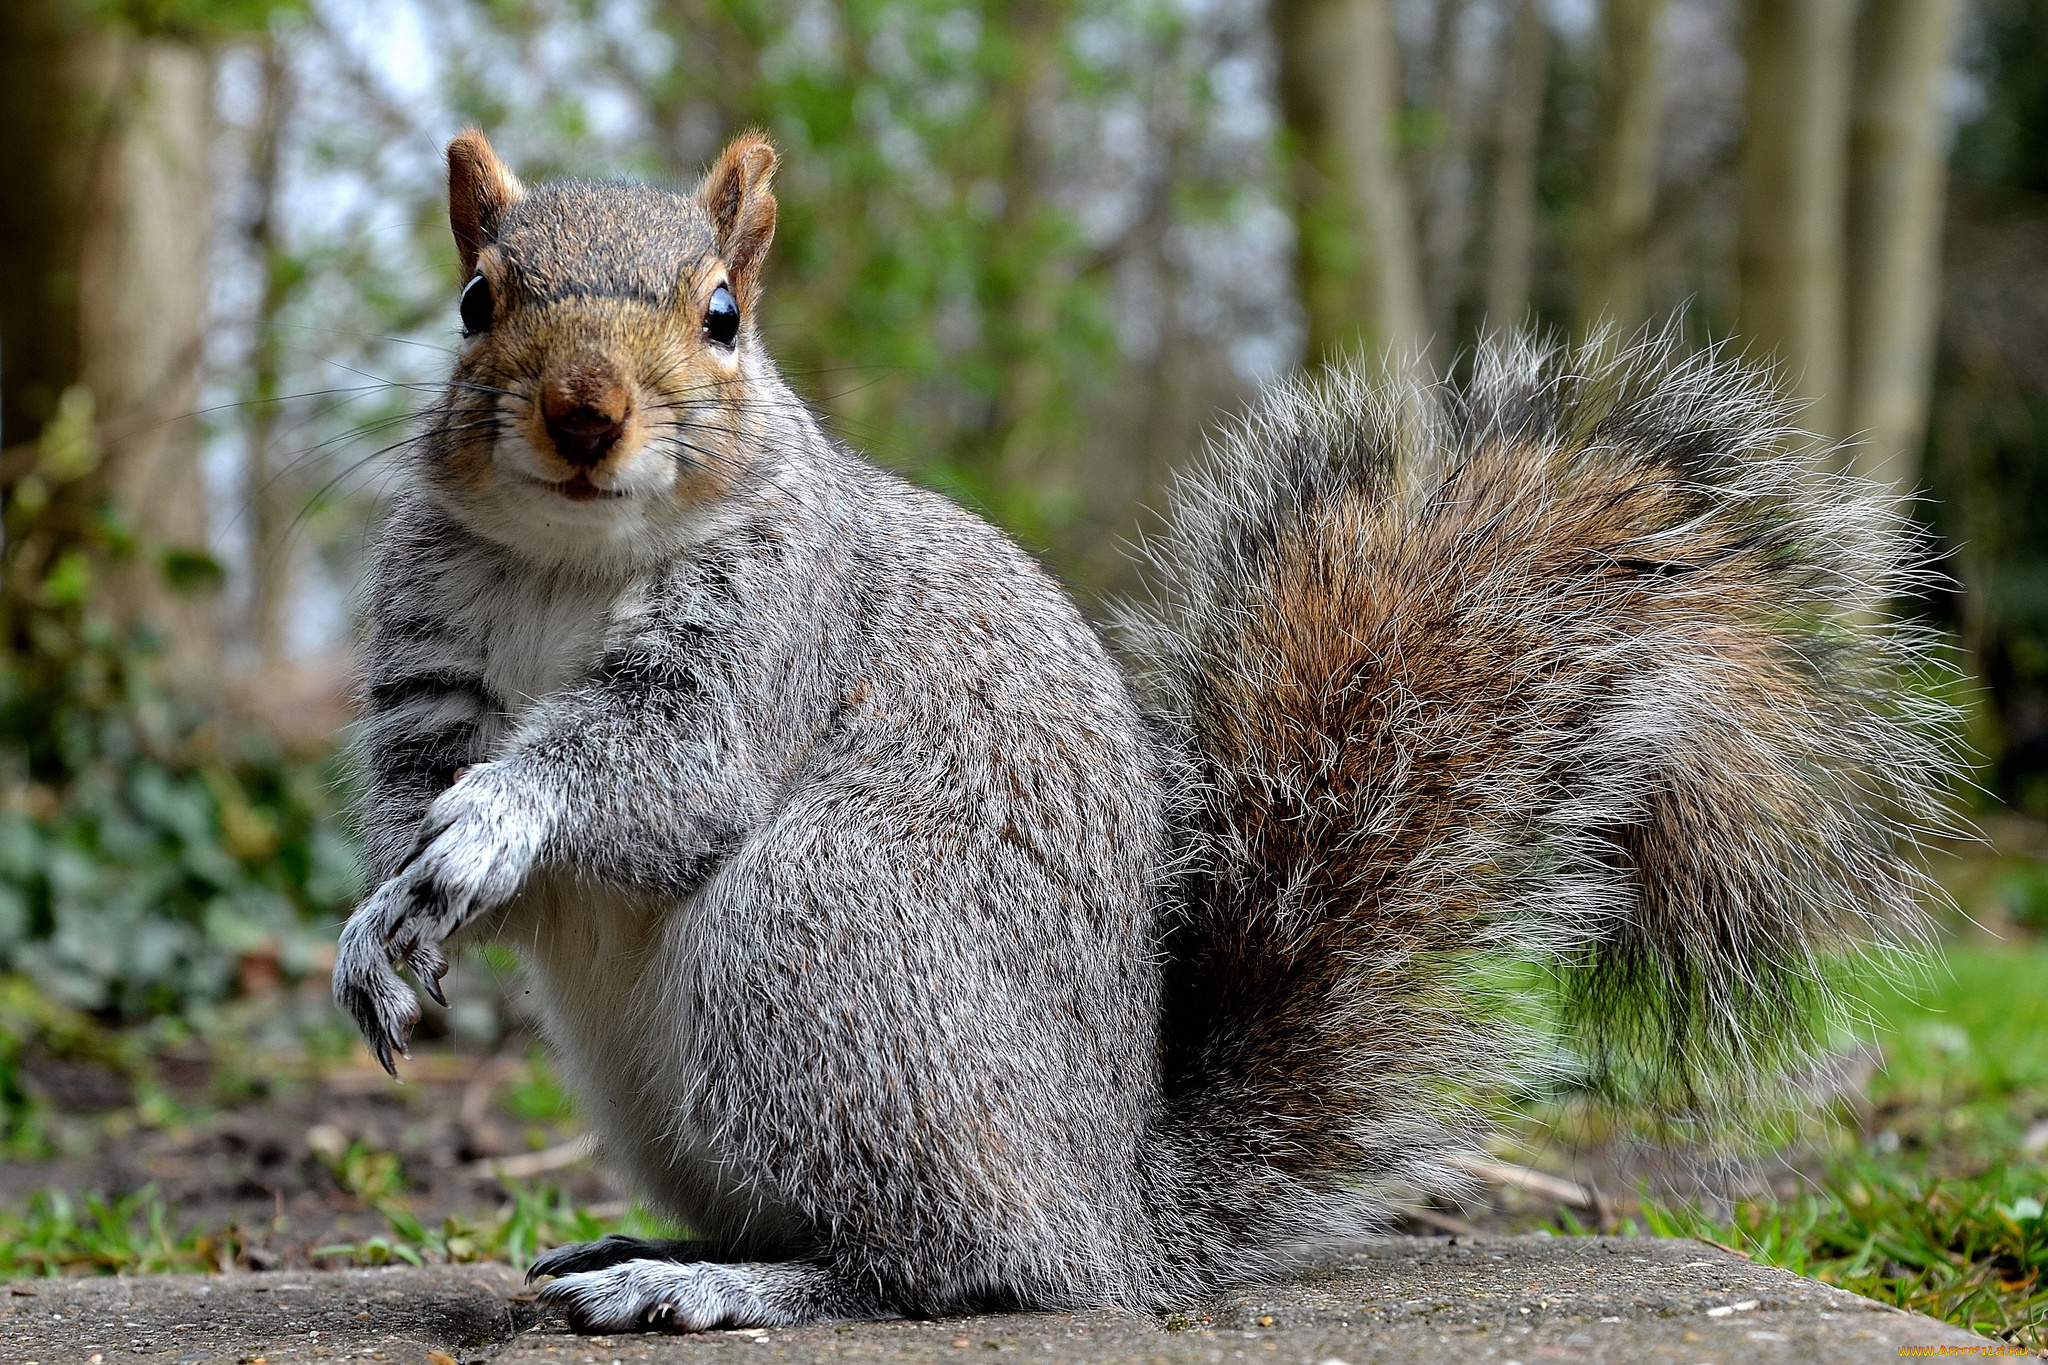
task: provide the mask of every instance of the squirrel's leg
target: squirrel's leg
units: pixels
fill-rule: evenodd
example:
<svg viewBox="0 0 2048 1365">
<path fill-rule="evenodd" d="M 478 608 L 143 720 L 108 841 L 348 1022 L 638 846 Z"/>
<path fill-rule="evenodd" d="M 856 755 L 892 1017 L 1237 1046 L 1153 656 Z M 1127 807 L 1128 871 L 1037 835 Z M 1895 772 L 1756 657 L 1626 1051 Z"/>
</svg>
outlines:
<svg viewBox="0 0 2048 1365">
<path fill-rule="evenodd" d="M 543 863 L 598 880 L 675 897 L 687 896 L 766 804 L 746 755 L 748 740 L 681 680 L 622 661 L 602 669 L 599 680 L 552 697 L 529 717 L 503 757 L 471 767 L 433 802 L 420 825 L 417 852 L 350 919 L 341 937 L 334 978 L 336 998 L 351 1012 L 387 1070 L 418 1017 L 418 1004 L 393 967 L 404 962 L 434 997 L 448 964 L 440 945 L 468 923 L 505 905 Z"/>
<path fill-rule="evenodd" d="M 483 682 L 480 656 L 454 628 L 408 619 L 400 633 L 380 618 L 372 633 L 401 634 L 404 643 L 372 648 L 357 741 L 360 766 L 368 782 L 360 803 L 367 867 L 377 884 L 397 874 L 419 846 L 419 832 L 429 807 L 467 767 L 483 760 L 502 705 Z"/>
<path fill-rule="evenodd" d="M 729 1265 L 638 1259 L 593 1271 L 564 1275 L 543 1288 L 539 1302 L 561 1312 L 575 1331 L 595 1333 L 642 1330 L 693 1332 L 721 1328 L 781 1326 L 837 1318 L 872 1318 L 884 1314 L 871 1295 L 858 1292 L 823 1267 L 796 1262 Z"/>
<path fill-rule="evenodd" d="M 611 1234 L 599 1240 L 557 1247 L 539 1256 L 528 1269 L 525 1280 L 529 1283 L 542 1276 L 562 1276 L 603 1269 L 631 1260 L 653 1260 L 677 1263 L 718 1260 L 713 1245 L 699 1240 L 638 1238 L 622 1234 Z"/>
<path fill-rule="evenodd" d="M 401 899 L 398 881 L 422 846 L 422 831 L 429 810 L 465 768 L 480 761 L 498 703 L 483 683 L 476 661 L 454 634 L 408 622 L 405 647 L 375 651 L 360 725 L 359 754 L 368 782 L 362 799 L 364 852 L 378 889 L 349 919 L 334 977 L 335 997 L 357 1020 L 388 1070 L 392 1048 L 401 1048 L 420 1012 L 416 998 L 391 968 L 392 954 L 384 950 Z M 445 965 L 436 949 L 420 948 L 410 963 L 423 981 L 436 982 Z"/>
</svg>

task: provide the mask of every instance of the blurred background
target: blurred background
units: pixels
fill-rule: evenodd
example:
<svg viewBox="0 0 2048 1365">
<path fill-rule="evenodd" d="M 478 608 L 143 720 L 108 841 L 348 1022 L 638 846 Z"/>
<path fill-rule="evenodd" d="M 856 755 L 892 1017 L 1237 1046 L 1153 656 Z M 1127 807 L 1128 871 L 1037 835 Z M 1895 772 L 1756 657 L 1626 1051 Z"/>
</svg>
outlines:
<svg viewBox="0 0 2048 1365">
<path fill-rule="evenodd" d="M 1578 1204 L 1501 1181 L 1489 1209 L 1417 1210 L 1419 1224 L 1695 1227 L 1859 1287 L 2037 1343 L 2048 1304 L 2048 953 L 2048 274 L 2048 0 L 99 0 L 7 0 L 0 8 L 0 518 L 0 1148 L 0 1269 L 20 1271 L 505 1254 L 621 1214 L 507 991 L 509 962 L 471 962 L 407 1095 L 388 1090 L 324 1000 L 335 929 L 364 888 L 344 816 L 352 594 L 366 542 L 456 335 L 457 263 L 444 219 L 441 146 L 473 121 L 522 176 L 636 176 L 686 186 L 734 131 L 761 126 L 785 153 L 763 333 L 786 373 L 844 440 L 1001 520 L 1094 605 L 1130 586 L 1125 548 L 1171 471 L 1265 381 L 1350 350 L 1455 374 L 1491 328 L 1662 324 L 1778 362 L 1816 431 L 1851 440 L 1839 461 L 1886 484 L 1947 552 L 1951 588 L 1907 607 L 1945 630 L 1968 674 L 1985 844 L 1937 852 L 1934 869 L 1956 895 L 1947 972 L 1875 1005 L 1871 1046 L 1849 1059 L 1830 1131 L 1664 1203 L 1592 1133 L 1553 1126 L 1504 1158 L 1577 1174 Z M 172 1236 L 122 1240 L 168 1207 Z"/>
</svg>

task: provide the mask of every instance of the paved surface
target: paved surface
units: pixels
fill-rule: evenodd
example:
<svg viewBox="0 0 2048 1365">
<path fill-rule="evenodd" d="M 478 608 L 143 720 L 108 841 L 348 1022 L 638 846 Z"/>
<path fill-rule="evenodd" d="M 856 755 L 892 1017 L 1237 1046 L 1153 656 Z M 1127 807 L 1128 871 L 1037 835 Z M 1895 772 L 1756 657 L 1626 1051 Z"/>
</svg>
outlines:
<svg viewBox="0 0 2048 1365">
<path fill-rule="evenodd" d="M 1122 1312 L 990 1316 L 934 1322 L 865 1323 L 698 1336 L 576 1337 L 540 1317 L 510 1269 L 485 1266 L 24 1282 L 0 1296 L 0 1360 L 12 1365 L 108 1365 L 148 1359 L 198 1363 L 385 1361 L 424 1365 L 582 1365 L 714 1361 L 754 1365 L 790 1360 L 958 1362 L 1015 1354 L 1048 1362 L 1292 1362 L 1491 1361 L 1749 1365 L 1897 1361 L 1906 1347 L 1996 1347 L 1984 1339 L 1694 1242 L 1672 1239 L 1503 1238 L 1450 1243 L 1441 1239 L 1383 1238 L 1318 1257 L 1283 1284 L 1222 1299 L 1166 1318 Z"/>
</svg>

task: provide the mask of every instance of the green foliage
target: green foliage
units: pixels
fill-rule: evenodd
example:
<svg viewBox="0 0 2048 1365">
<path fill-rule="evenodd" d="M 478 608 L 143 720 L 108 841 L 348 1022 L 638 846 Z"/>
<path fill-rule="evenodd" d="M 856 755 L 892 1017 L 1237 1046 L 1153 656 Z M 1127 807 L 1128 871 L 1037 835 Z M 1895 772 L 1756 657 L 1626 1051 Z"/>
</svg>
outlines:
<svg viewBox="0 0 2048 1365">
<path fill-rule="evenodd" d="M 66 392 L 39 440 L 35 464 L 9 488 L 0 572 L 0 630 L 8 647 L 0 665 L 0 973 L 25 973 L 56 1002 L 129 1020 L 226 998 L 243 979 L 301 975 L 318 967 L 334 924 L 360 889 L 355 856 L 335 817 L 332 772 L 295 758 L 196 699 L 176 695 L 158 681 L 157 643 L 146 627 L 117 625 L 101 579 L 135 558 L 132 537 L 92 479 L 100 464 L 91 394 L 78 387 Z M 197 590 L 218 579 L 218 566 L 198 551 L 172 551 L 160 566 L 180 586 Z"/>
<path fill-rule="evenodd" d="M 75 1195 L 55 1189 L 38 1192 L 18 1215 L 0 1212 L 0 1278 L 217 1271 L 233 1267 L 245 1241 L 238 1226 L 174 1228 L 170 1208 L 152 1186 L 124 1196 Z M 311 1253 L 316 1260 L 364 1265 L 502 1261 L 521 1269 L 548 1247 L 624 1232 L 640 1235 L 669 1235 L 671 1230 L 636 1208 L 622 1215 L 601 1216 L 579 1206 L 556 1186 L 511 1186 L 507 1203 L 494 1214 L 479 1218 L 449 1217 L 433 1227 L 422 1222 L 399 1202 L 387 1199 L 376 1203 L 390 1230 L 358 1241 L 321 1246 Z"/>
<path fill-rule="evenodd" d="M 399 1155 L 358 1140 L 343 1145 L 335 1132 L 332 1146 L 315 1152 L 342 1189 L 383 1216 L 389 1231 L 362 1240 L 319 1247 L 311 1253 L 316 1260 L 375 1265 L 401 1261 L 415 1265 L 436 1262 L 504 1261 L 523 1268 L 541 1249 L 567 1242 L 592 1240 L 614 1231 L 656 1232 L 660 1226 L 636 1209 L 623 1216 L 602 1217 L 577 1205 L 559 1188 L 506 1182 L 509 1200 L 490 1217 L 450 1215 L 435 1227 L 418 1218 L 406 1196 L 407 1179 Z"/>
<path fill-rule="evenodd" d="M 2048 193 L 2048 59 L 2048 10 L 2034 0 L 1979 0 L 1976 10 L 1976 51 L 1971 55 L 1983 107 L 1959 131 L 1956 153 L 1957 169 L 1967 176 L 2041 194 Z"/>
<path fill-rule="evenodd" d="M 1114 0 L 1062 0 L 1052 5 L 1020 5 L 1011 0 L 857 0 L 838 6 L 835 42 L 806 48 L 800 27 L 801 7 L 770 0 L 727 0 L 725 13 L 757 53 L 755 75 L 735 111 L 775 133 L 790 155 L 768 313 L 771 340 L 800 385 L 823 397 L 846 431 L 883 458 L 969 495 L 1013 527 L 1042 542 L 1072 510 L 1055 454 L 1080 439 L 1081 412 L 1114 357 L 1100 274 L 1088 268 L 1077 224 L 1039 176 L 1051 151 L 1034 123 L 1033 96 L 1059 89 L 1081 104 L 1114 92 L 1130 74 L 1084 56 L 1074 40 L 1086 24 L 1107 18 Z"/>
<path fill-rule="evenodd" d="M 26 973 L 62 1003 L 132 1019 L 230 996 L 246 971 L 294 977 L 318 969 L 335 924 L 361 889 L 356 857 L 336 818 L 331 771 L 289 758 L 254 734 L 222 734 L 222 722 L 158 689 L 151 676 L 147 643 L 87 626 L 63 675 L 37 688 L 30 676 L 38 660 L 0 664 L 0 791 L 0 970 Z"/>
<path fill-rule="evenodd" d="M 165 1062 L 174 1058 L 188 1060 L 201 1029 L 179 1015 L 161 1015 L 139 1026 L 115 1024 L 57 1001 L 36 982 L 21 975 L 0 975 L 0 1158 L 33 1160 L 82 1149 L 102 1135 L 138 1128 L 156 1129 L 191 1120 L 192 1096 L 183 1099 L 164 1081 Z M 214 1081 L 217 1091 L 244 1097 L 269 1082 L 248 1076 L 251 1063 L 267 1077 L 276 1075 L 276 1054 L 256 1060 L 239 1054 L 230 1033 L 239 1035 L 248 1023 L 245 1007 L 210 1012 L 203 1028 L 220 1031 L 204 1044 L 215 1060 Z M 93 1075 L 113 1100 L 113 1107 L 90 1115 L 66 1114 L 35 1094 L 29 1074 L 51 1063 Z M 275 1020 L 272 1032 L 289 1031 L 295 1042 L 317 1038 L 319 1033 L 288 1017 Z M 271 1015 L 285 1014 L 268 1004 L 254 1007 Z"/>
<path fill-rule="evenodd" d="M 1942 1174 L 1971 1174 L 2008 1161 L 2027 1130 L 2048 1117 L 2048 946 L 2037 944 L 2015 949 L 1959 944 L 1951 946 L 1929 980 L 1890 987 L 1872 1000 L 1885 1067 L 1872 1084 L 1870 1127 L 1897 1135 L 1901 1161 L 1924 1161 Z"/>
<path fill-rule="evenodd" d="M 563 1123 L 573 1117 L 573 1100 L 554 1072 L 543 1049 L 537 1046 L 530 1050 L 528 1073 L 507 1087 L 506 1106 L 514 1115 L 529 1123 L 550 1125 Z"/>
<path fill-rule="evenodd" d="M 2048 362 L 2048 278 L 2038 269 L 2048 238 L 2048 7 L 2035 0 L 1983 0 L 1973 8 L 1965 54 L 1974 106 L 1957 130 L 1942 286 L 1944 303 L 1926 458 L 1932 497 L 1924 512 L 1949 546 L 1964 590 L 1937 606 L 1961 625 L 1988 696 L 1978 746 L 1996 761 L 1988 784 L 2001 801 L 2048 820 Z"/>
<path fill-rule="evenodd" d="M 2048 932 L 2048 863 L 2032 860 L 2018 860 L 2002 871 L 1991 892 L 2014 924 L 2038 933 Z"/>
<path fill-rule="evenodd" d="M 357 1138 L 340 1151 L 316 1153 L 342 1189 L 363 1202 L 381 1208 L 401 1198 L 406 1184 L 402 1161 L 396 1153 L 376 1148 Z"/>
<path fill-rule="evenodd" d="M 237 1229 L 172 1231 L 166 1203 L 150 1187 L 132 1194 L 110 1198 L 92 1193 L 76 1196 L 54 1189 L 37 1193 L 19 1216 L 0 1211 L 0 1278 L 10 1279 L 37 1276 L 219 1270 L 232 1264 L 241 1243 Z"/>
<path fill-rule="evenodd" d="M 304 0 L 83 0 L 83 8 L 104 22 L 119 23 L 148 35 L 208 43 L 264 30 L 276 17 L 295 15 L 305 10 Z"/>
</svg>

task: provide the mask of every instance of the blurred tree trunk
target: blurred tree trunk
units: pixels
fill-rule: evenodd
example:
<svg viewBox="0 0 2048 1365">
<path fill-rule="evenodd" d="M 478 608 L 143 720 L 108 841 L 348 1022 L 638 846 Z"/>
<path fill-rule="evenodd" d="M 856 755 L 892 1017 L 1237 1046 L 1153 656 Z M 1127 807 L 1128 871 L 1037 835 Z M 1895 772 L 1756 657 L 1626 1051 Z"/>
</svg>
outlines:
<svg viewBox="0 0 2048 1365">
<path fill-rule="evenodd" d="M 1047 252 L 1046 156 L 1039 125 L 1056 94 L 1058 43 L 1066 17 L 1064 0 L 1011 0 L 996 12 L 1005 13 L 1010 65 L 1001 82 L 993 114 L 1001 131 L 1003 212 L 991 243 L 991 259 L 1005 266 L 984 276 L 980 312 L 996 358 L 996 381 L 983 432 L 972 442 L 971 453 L 986 459 L 1013 517 L 1043 536 L 1055 529 L 1046 524 L 1045 510 L 1070 515 L 1076 494 L 1078 441 L 1060 427 L 1065 408 L 1058 369 L 1048 350 L 1054 334 L 1060 286 L 1050 277 L 1062 267 Z"/>
<path fill-rule="evenodd" d="M 1466 255 L 1470 232 L 1470 208 L 1474 131 L 1473 84 L 1463 32 L 1468 0 L 1437 0 L 1431 45 L 1430 100 L 1438 131 L 1424 162 L 1423 266 L 1429 342 L 1440 364 L 1455 343 L 1457 310 L 1465 292 Z"/>
<path fill-rule="evenodd" d="M 1791 390 L 1805 403 L 1804 423 L 1822 436 L 1838 437 L 1846 432 L 1843 222 L 1847 175 L 1847 134 L 1855 0 L 1744 0 L 1743 49 L 1747 68 L 1744 135 L 1739 168 L 1738 327 L 1751 354 L 1777 357 Z"/>
<path fill-rule="evenodd" d="M 1845 429 L 1864 438 L 1852 457 L 1858 472 L 1891 484 L 1904 496 L 1917 486 L 1929 402 L 1939 273 L 1939 239 L 1945 179 L 1943 84 L 1955 48 L 1962 0 L 1868 0 L 1862 23 L 1849 147 L 1848 278 L 1848 409 Z"/>
<path fill-rule="evenodd" d="M 1357 351 L 1392 357 L 1403 365 L 1421 355 L 1426 323 L 1410 198 L 1394 145 L 1395 121 L 1400 105 L 1397 47 L 1387 0 L 1275 0 L 1272 15 L 1280 56 L 1280 100 L 1293 151 L 1300 293 L 1309 319 L 1308 355 L 1312 364 Z"/>
<path fill-rule="evenodd" d="M 1535 231 L 1538 152 L 1550 58 L 1550 30 L 1540 0 L 1515 0 L 1511 21 L 1503 27 L 1504 48 L 1499 65 L 1500 81 L 1491 182 L 1491 205 L 1484 319 L 1489 329 L 1513 328 L 1521 323 L 1528 307 Z"/>
<path fill-rule="evenodd" d="M 1666 0 L 1607 0 L 1602 9 L 1598 87 L 1598 118 L 1589 196 L 1584 213 L 1576 284 L 1577 330 L 1583 335 L 1605 321 L 1630 332 L 1643 321 L 1648 307 L 1647 235 L 1657 191 L 1655 159 L 1662 83 L 1659 27 Z"/>
<path fill-rule="evenodd" d="M 275 448 L 284 415 L 282 385 L 284 355 L 278 322 L 294 290 L 294 272 L 279 231 L 282 149 L 290 102 L 290 72 L 286 54 L 274 37 L 263 43 L 263 89 L 252 174 L 258 199 L 248 230 L 249 247 L 263 270 L 263 287 L 258 301 L 249 390 L 250 401 L 244 503 L 252 520 L 252 587 L 246 628 L 261 672 L 268 676 L 285 662 L 284 610 L 295 577 L 289 537 L 300 507 L 299 485 L 291 465 Z"/>
<path fill-rule="evenodd" d="M 207 518 L 193 423 L 206 302 L 211 63 L 203 49 L 94 21 L 70 0 L 7 0 L 0 11 L 0 125 L 12 157 L 9 193 L 0 197 L 0 256 L 17 275 L 0 291 L 3 435 L 9 515 L 8 593 L 33 592 L 45 573 L 83 543 L 92 503 L 109 495 L 134 533 L 138 553 L 112 567 L 96 600 L 122 622 L 148 618 L 164 631 L 173 668 L 189 677 L 209 672 L 216 655 L 211 603 L 171 589 L 161 568 L 168 555 L 188 567 L 202 564 Z M 59 414 L 76 430 L 77 455 L 63 471 L 39 470 L 36 443 Z M 26 487 L 36 508 L 24 520 L 18 500 Z"/>
</svg>

